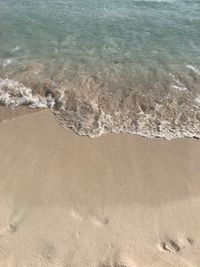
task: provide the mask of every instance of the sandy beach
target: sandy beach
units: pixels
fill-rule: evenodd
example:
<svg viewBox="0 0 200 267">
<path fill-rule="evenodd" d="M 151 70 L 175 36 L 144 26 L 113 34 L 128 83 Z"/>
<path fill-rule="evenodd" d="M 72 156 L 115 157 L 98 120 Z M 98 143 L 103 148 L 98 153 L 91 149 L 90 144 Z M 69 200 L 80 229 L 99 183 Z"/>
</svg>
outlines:
<svg viewBox="0 0 200 267">
<path fill-rule="evenodd" d="M 200 267 L 200 141 L 193 139 L 179 139 L 171 141 L 160 139 L 149 139 L 126 134 L 111 134 L 92 139 L 78 136 L 71 131 L 60 127 L 49 111 L 43 111 L 6 121 L 0 124 L 0 266 L 27 267 L 35 266 L 84 267 L 160 267 L 177 266 L 184 267 Z"/>
</svg>

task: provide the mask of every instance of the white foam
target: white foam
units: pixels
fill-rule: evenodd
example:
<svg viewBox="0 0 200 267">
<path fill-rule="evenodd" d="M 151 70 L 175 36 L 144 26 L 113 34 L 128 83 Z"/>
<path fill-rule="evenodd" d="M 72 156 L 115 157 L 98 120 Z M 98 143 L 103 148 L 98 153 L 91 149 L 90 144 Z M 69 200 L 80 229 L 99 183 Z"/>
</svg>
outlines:
<svg viewBox="0 0 200 267">
<path fill-rule="evenodd" d="M 200 105 L 200 94 L 199 96 L 195 98 L 195 102 L 199 105 Z"/>
<path fill-rule="evenodd" d="M 200 70 L 195 67 L 191 65 L 186 65 L 187 68 L 192 70 L 192 71 L 198 75 L 200 75 Z"/>
<path fill-rule="evenodd" d="M 187 124 L 179 125 L 179 118 L 177 118 L 177 124 L 170 121 L 160 119 L 158 125 L 158 121 L 154 121 L 154 116 L 150 114 L 143 113 L 137 122 L 137 127 L 131 124 L 129 118 L 124 114 L 106 114 L 102 109 L 101 111 L 95 128 L 93 128 L 94 124 L 90 124 L 90 121 L 81 121 L 81 128 L 77 123 L 75 114 L 73 117 L 73 121 L 74 122 L 70 123 L 71 118 L 67 116 L 71 115 L 69 111 L 65 110 L 64 115 L 66 116 L 62 116 L 62 111 L 60 115 L 58 111 L 57 115 L 56 113 L 58 121 L 62 126 L 67 128 L 69 127 L 81 136 L 86 135 L 92 138 L 99 137 L 104 134 L 111 133 L 128 133 L 146 137 L 149 138 L 153 138 L 157 137 L 162 138 L 169 140 L 176 138 L 184 138 L 182 137 L 194 138 L 195 137 L 200 139 L 200 131 L 198 118 L 194 119 L 188 120 Z M 121 116 L 125 118 L 120 118 Z"/>
<path fill-rule="evenodd" d="M 172 87 L 177 90 L 182 91 L 184 91 L 189 90 L 185 87 L 180 86 L 176 85 L 173 85 Z"/>
<path fill-rule="evenodd" d="M 9 79 L 0 79 L 0 104 L 1 104 L 11 107 L 16 107 L 24 105 L 33 108 L 50 108 L 53 112 L 61 125 L 65 127 L 71 127 L 78 135 L 86 135 L 92 137 L 98 137 L 107 133 L 129 133 L 147 137 L 149 138 L 160 137 L 167 139 L 186 137 L 193 137 L 200 138 L 200 124 L 198 116 L 189 116 L 186 122 L 181 123 L 180 118 L 182 111 L 176 103 L 174 103 L 172 108 L 176 110 L 176 116 L 173 120 L 165 116 L 165 104 L 167 104 L 167 99 L 156 105 L 155 110 L 149 113 L 143 112 L 143 110 L 137 114 L 137 123 L 133 123 L 132 114 L 128 109 L 112 109 L 112 102 L 111 105 L 111 110 L 105 110 L 99 105 L 98 98 L 92 100 L 83 97 L 83 99 L 78 96 L 79 101 L 74 101 L 75 105 L 71 108 L 67 106 L 67 97 L 66 92 L 61 90 L 59 94 L 55 100 L 50 93 L 46 98 L 37 94 L 33 94 L 32 89 L 27 87 L 20 83 Z M 200 95 L 195 98 L 195 99 L 192 105 L 187 107 L 193 113 L 198 113 L 200 104 Z M 84 115 L 82 112 L 82 108 L 90 106 L 89 112 Z M 55 102 L 61 104 L 55 108 Z"/>
<path fill-rule="evenodd" d="M 171 86 L 173 87 L 173 88 L 180 91 L 187 91 L 188 89 L 184 84 L 179 81 L 173 73 L 170 73 L 170 76 L 176 84 Z"/>
<path fill-rule="evenodd" d="M 20 51 L 21 50 L 21 46 L 17 46 L 10 51 L 14 53 Z"/>
<path fill-rule="evenodd" d="M 6 79 L 1 79 L 0 77 L 0 103 L 6 106 L 15 107 L 16 107 L 24 105 L 28 106 L 32 108 L 53 108 L 53 107 L 55 103 L 50 94 L 46 98 L 41 96 L 37 94 L 34 95 L 31 88 L 26 87 L 22 84 L 18 82 L 12 80 Z"/>
<path fill-rule="evenodd" d="M 13 59 L 9 58 L 4 60 L 2 65 L 4 68 L 12 64 L 13 63 Z"/>
</svg>

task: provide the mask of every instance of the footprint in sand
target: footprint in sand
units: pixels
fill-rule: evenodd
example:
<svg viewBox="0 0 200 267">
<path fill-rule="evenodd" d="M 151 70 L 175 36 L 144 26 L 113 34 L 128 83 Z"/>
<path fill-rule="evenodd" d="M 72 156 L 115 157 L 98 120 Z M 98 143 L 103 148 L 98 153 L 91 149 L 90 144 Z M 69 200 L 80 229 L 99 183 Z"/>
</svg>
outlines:
<svg viewBox="0 0 200 267">
<path fill-rule="evenodd" d="M 122 249 L 117 249 L 113 247 L 110 252 L 108 257 L 102 262 L 97 266 L 100 267 L 131 267 L 136 266 L 132 257 L 132 256 L 127 254 L 127 252 L 123 251 L 120 250 Z M 113 250 L 114 248 L 114 252 Z"/>
<path fill-rule="evenodd" d="M 100 217 L 93 215 L 92 214 L 89 218 L 92 223 L 97 226 L 101 226 L 99 227 L 105 226 L 109 224 L 109 220 L 106 218 Z"/>
<path fill-rule="evenodd" d="M 171 240 L 167 240 L 167 241 L 160 242 L 162 243 L 160 244 L 162 249 L 171 253 L 175 253 L 179 252 L 181 248 L 179 246 L 175 241 Z"/>
<path fill-rule="evenodd" d="M 0 234 L 0 238 L 1 238 L 10 233 L 14 233 L 16 231 L 17 225 L 15 224 L 9 224 L 6 226 L 2 229 L 1 228 Z"/>
<path fill-rule="evenodd" d="M 109 220 L 106 218 L 98 216 L 93 214 L 88 214 L 90 215 L 83 216 L 78 209 L 72 209 L 71 211 L 71 215 L 74 220 L 77 221 L 81 222 L 84 221 L 88 221 L 97 226 L 105 226 L 109 224 Z"/>
<path fill-rule="evenodd" d="M 177 253 L 188 246 L 194 245 L 192 244 L 194 243 L 193 239 L 188 237 L 189 238 L 183 238 L 185 239 L 181 238 L 176 240 L 177 241 L 168 238 L 160 243 L 160 246 L 161 250 L 166 251 L 170 253 Z"/>
<path fill-rule="evenodd" d="M 78 210 L 72 209 L 71 211 L 71 215 L 74 220 L 77 221 L 83 221 L 84 219 L 80 212 Z"/>
<path fill-rule="evenodd" d="M 56 258 L 57 252 L 56 247 L 51 243 L 45 242 L 42 248 L 41 249 L 41 254 L 44 259 L 49 262 L 54 262 L 52 261 Z"/>
<path fill-rule="evenodd" d="M 19 212 L 12 212 L 14 213 L 10 216 L 8 224 L 0 231 L 0 238 L 5 236 L 7 234 L 16 232 L 17 228 L 23 219 L 24 217 L 25 210 L 23 210 Z"/>
</svg>

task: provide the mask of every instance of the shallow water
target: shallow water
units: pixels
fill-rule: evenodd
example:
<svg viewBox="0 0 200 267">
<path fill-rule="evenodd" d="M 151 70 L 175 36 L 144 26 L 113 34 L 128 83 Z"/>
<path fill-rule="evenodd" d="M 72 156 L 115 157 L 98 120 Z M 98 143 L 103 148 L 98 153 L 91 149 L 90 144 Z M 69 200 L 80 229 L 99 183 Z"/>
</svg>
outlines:
<svg viewBox="0 0 200 267">
<path fill-rule="evenodd" d="M 127 132 L 139 134 L 151 137 L 158 136 L 169 138 L 186 136 L 191 137 L 200 137 L 200 2 L 195 0 L 123 0 L 101 0 L 34 0 L 25 1 L 19 0 L 1 0 L 0 5 L 0 78 L 0 102 L 10 106 L 29 105 L 36 108 L 49 107 L 56 114 L 57 120 L 65 126 L 73 128 L 77 133 L 93 136 L 97 136 L 107 132 Z"/>
</svg>

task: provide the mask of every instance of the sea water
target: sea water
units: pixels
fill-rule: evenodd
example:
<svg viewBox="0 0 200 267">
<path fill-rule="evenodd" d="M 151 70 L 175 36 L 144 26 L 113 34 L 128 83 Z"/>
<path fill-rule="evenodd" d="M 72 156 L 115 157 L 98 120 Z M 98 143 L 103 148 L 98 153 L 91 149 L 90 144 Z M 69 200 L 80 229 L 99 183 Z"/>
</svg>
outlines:
<svg viewBox="0 0 200 267">
<path fill-rule="evenodd" d="M 59 123 L 74 130 L 81 135 L 98 136 L 104 133 L 113 132 L 127 132 L 150 137 L 156 136 L 170 139 L 176 137 L 200 137 L 200 0 L 69 0 L 0 0 L 0 104 L 17 108 L 21 105 L 37 108 L 50 108 L 55 115 Z"/>
</svg>

